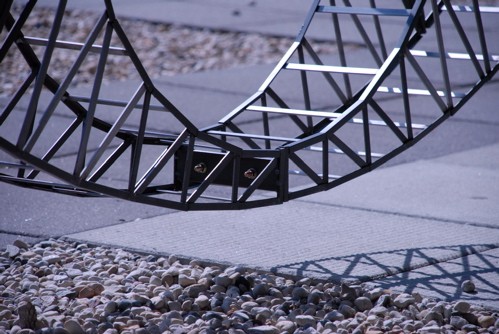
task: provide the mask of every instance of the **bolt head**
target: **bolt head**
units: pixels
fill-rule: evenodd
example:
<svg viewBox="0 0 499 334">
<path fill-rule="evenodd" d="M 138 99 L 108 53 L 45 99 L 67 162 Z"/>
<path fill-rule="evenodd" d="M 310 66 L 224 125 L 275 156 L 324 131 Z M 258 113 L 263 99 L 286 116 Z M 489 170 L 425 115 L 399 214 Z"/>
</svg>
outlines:
<svg viewBox="0 0 499 334">
<path fill-rule="evenodd" d="M 201 174 L 205 174 L 207 172 L 207 168 L 205 164 L 205 163 L 202 162 L 197 164 L 194 167 L 194 171 L 197 173 Z"/>
<path fill-rule="evenodd" d="M 244 172 L 244 176 L 249 179 L 253 180 L 254 179 L 258 176 L 258 172 L 253 168 L 250 168 Z"/>
</svg>

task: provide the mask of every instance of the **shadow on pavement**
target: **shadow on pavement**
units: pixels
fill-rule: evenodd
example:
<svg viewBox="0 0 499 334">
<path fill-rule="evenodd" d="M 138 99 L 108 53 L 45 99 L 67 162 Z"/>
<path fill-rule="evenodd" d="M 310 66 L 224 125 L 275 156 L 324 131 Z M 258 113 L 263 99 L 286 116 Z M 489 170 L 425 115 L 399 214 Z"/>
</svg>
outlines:
<svg viewBox="0 0 499 334">
<path fill-rule="evenodd" d="M 499 287 L 497 283 L 499 256 L 499 244 L 470 244 L 468 245 L 442 246 L 400 249 L 389 251 L 356 254 L 305 261 L 272 267 L 272 271 L 278 273 L 292 274 L 300 276 L 312 276 L 336 282 L 371 282 L 383 288 L 392 288 L 402 292 L 410 293 L 423 290 L 444 300 L 450 300 L 474 298 L 484 303 L 495 303 L 499 294 Z M 463 292 L 461 285 L 464 280 L 472 280 L 477 288 L 474 294 Z M 385 273 L 378 277 L 365 275 L 366 268 L 371 272 L 376 268 Z M 398 262 L 393 261 L 394 257 L 400 258 Z M 401 263 L 400 267 L 389 264 Z M 436 257 L 437 253 L 441 255 L 448 253 L 447 255 Z M 344 268 L 340 272 L 337 268 Z M 375 281 L 382 278 L 380 282 Z"/>
</svg>

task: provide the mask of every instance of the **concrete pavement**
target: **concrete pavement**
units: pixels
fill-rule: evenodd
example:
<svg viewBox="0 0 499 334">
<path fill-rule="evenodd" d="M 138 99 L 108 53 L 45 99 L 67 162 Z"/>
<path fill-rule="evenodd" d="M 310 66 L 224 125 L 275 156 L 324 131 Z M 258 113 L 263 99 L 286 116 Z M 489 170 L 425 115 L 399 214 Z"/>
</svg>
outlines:
<svg viewBox="0 0 499 334">
<path fill-rule="evenodd" d="M 94 244 L 102 244 L 160 254 L 175 254 L 184 259 L 200 259 L 207 263 L 236 264 L 257 269 L 296 276 L 305 276 L 335 281 L 367 281 L 386 287 L 410 292 L 415 291 L 445 299 L 466 299 L 494 308 L 499 308 L 499 220 L 499 172 L 499 143 L 487 147 L 438 158 L 393 166 L 370 173 L 328 192 L 320 193 L 276 207 L 261 208 L 238 212 L 180 212 L 79 233 L 64 235 L 67 239 Z M 474 279 L 478 293 L 473 295 L 460 292 L 460 283 L 466 279 Z M 470 156 L 479 156 L 473 167 L 467 166 Z M 493 157 L 493 163 L 486 157 Z"/>
<path fill-rule="evenodd" d="M 327 192 L 317 194 L 279 206 L 238 212 L 180 212 L 109 199 L 84 199 L 23 189 L 0 183 L 3 207 L 0 223 L 0 244 L 1 248 L 19 237 L 32 242 L 54 236 L 94 244 L 101 244 L 160 254 L 175 254 L 186 259 L 196 258 L 210 263 L 243 265 L 252 268 L 296 276 L 306 276 L 337 281 L 362 281 L 400 291 L 417 292 L 449 300 L 464 299 L 499 310 L 499 140 L 499 117 L 496 94 L 499 82 L 498 77 L 490 83 L 457 114 L 424 140 L 382 168 Z M 119 15 L 164 22 L 204 26 L 213 28 L 294 36 L 302 22 L 309 2 L 284 0 L 239 2 L 221 0 L 201 1 L 153 1 L 139 8 L 133 0 L 123 0 L 117 10 Z M 209 105 L 220 112 L 197 117 L 197 121 L 205 125 L 213 123 L 252 93 L 273 67 L 264 65 L 230 70 L 196 73 L 157 80 L 158 88 L 167 91 L 173 102 L 191 118 L 200 106 Z M 465 294 L 460 289 L 460 282 L 471 278 L 477 286 L 477 294 Z M 120 93 L 135 83 L 115 83 L 105 89 Z M 84 8 L 91 8 L 92 3 L 99 0 L 88 0 Z M 69 6 L 79 6 L 82 2 L 70 1 Z"/>
</svg>

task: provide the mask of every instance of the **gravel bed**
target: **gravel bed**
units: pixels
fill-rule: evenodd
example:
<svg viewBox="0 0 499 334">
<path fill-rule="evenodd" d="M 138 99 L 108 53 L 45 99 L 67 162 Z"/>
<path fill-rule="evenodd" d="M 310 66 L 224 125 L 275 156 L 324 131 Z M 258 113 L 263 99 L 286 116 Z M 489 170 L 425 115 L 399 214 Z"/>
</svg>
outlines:
<svg viewBox="0 0 499 334">
<path fill-rule="evenodd" d="M 219 31 L 123 18 L 119 20 L 122 26 L 149 75 L 153 78 L 210 70 L 224 69 L 248 65 L 276 63 L 293 43 L 292 38 L 265 36 L 260 34 Z M 83 43 L 100 16 L 96 13 L 80 10 L 67 10 L 57 40 Z M 18 61 L 22 57 L 18 51 L 11 51 L 0 65 L 0 85 L 5 95 L 13 93 L 30 71 L 24 61 Z M 53 20 L 53 9 L 36 6 L 23 29 L 24 35 L 32 37 L 48 38 Z M 104 81 L 137 79 L 138 74 L 128 57 L 109 55 Z M 62 80 L 79 53 L 75 50 L 55 49 L 52 59 L 49 74 L 57 80 Z M 98 60 L 98 54 L 89 54 L 72 84 L 77 85 L 93 82 Z M 334 47 L 331 43 L 313 42 L 314 47 L 319 54 L 334 52 Z M 45 47 L 34 46 L 35 53 L 42 59 Z M 117 47 L 123 46 L 114 33 L 111 45 Z M 102 44 L 102 33 L 95 44 Z M 6 31 L 0 37 L 2 41 Z"/>
<path fill-rule="evenodd" d="M 175 256 L 164 257 L 136 254 L 125 250 L 91 246 L 55 239 L 51 239 L 31 246 L 18 240 L 0 254 L 0 333 L 24 334 L 35 333 L 73 334 L 96 333 L 114 334 L 211 333 L 428 333 L 499 333 L 499 313 L 462 301 L 450 303 L 426 298 L 418 294 L 400 294 L 378 288 L 371 289 L 361 286 L 335 285 L 331 283 L 315 282 L 308 278 L 294 280 L 273 274 L 253 272 L 237 266 L 225 268 L 211 265 L 205 266 L 194 260 L 189 263 L 180 262 Z"/>
</svg>

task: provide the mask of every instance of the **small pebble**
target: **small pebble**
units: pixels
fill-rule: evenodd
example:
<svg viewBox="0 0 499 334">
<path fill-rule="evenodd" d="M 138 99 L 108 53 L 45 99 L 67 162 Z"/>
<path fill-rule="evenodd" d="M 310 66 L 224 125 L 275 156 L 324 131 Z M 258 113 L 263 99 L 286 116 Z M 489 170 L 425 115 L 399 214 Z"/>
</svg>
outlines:
<svg viewBox="0 0 499 334">
<path fill-rule="evenodd" d="M 474 283 L 470 280 L 466 280 L 461 284 L 461 288 L 463 292 L 468 293 L 472 293 L 476 292 L 476 288 Z"/>
<path fill-rule="evenodd" d="M 98 333 L 114 334 L 211 333 L 295 333 L 299 334 L 332 333 L 376 334 L 381 333 L 399 334 L 404 332 L 417 333 L 484 333 L 499 325 L 498 313 L 490 312 L 463 300 L 450 303 L 405 293 L 398 294 L 377 288 L 319 283 L 315 285 L 309 277 L 295 281 L 272 274 L 261 274 L 238 267 L 233 267 L 223 271 L 216 267 L 202 266 L 198 260 L 185 265 L 176 257 L 163 258 L 160 263 L 155 257 L 136 254 L 118 249 L 83 246 L 61 240 L 50 240 L 20 249 L 18 256 L 27 252 L 32 257 L 38 256 L 38 260 L 24 264 L 21 272 L 15 258 L 10 257 L 18 251 L 11 247 L 11 252 L 3 252 L 0 262 L 6 264 L 0 276 L 0 289 L 4 303 L 0 303 L 0 325 L 9 334 L 75 334 Z"/>
</svg>

